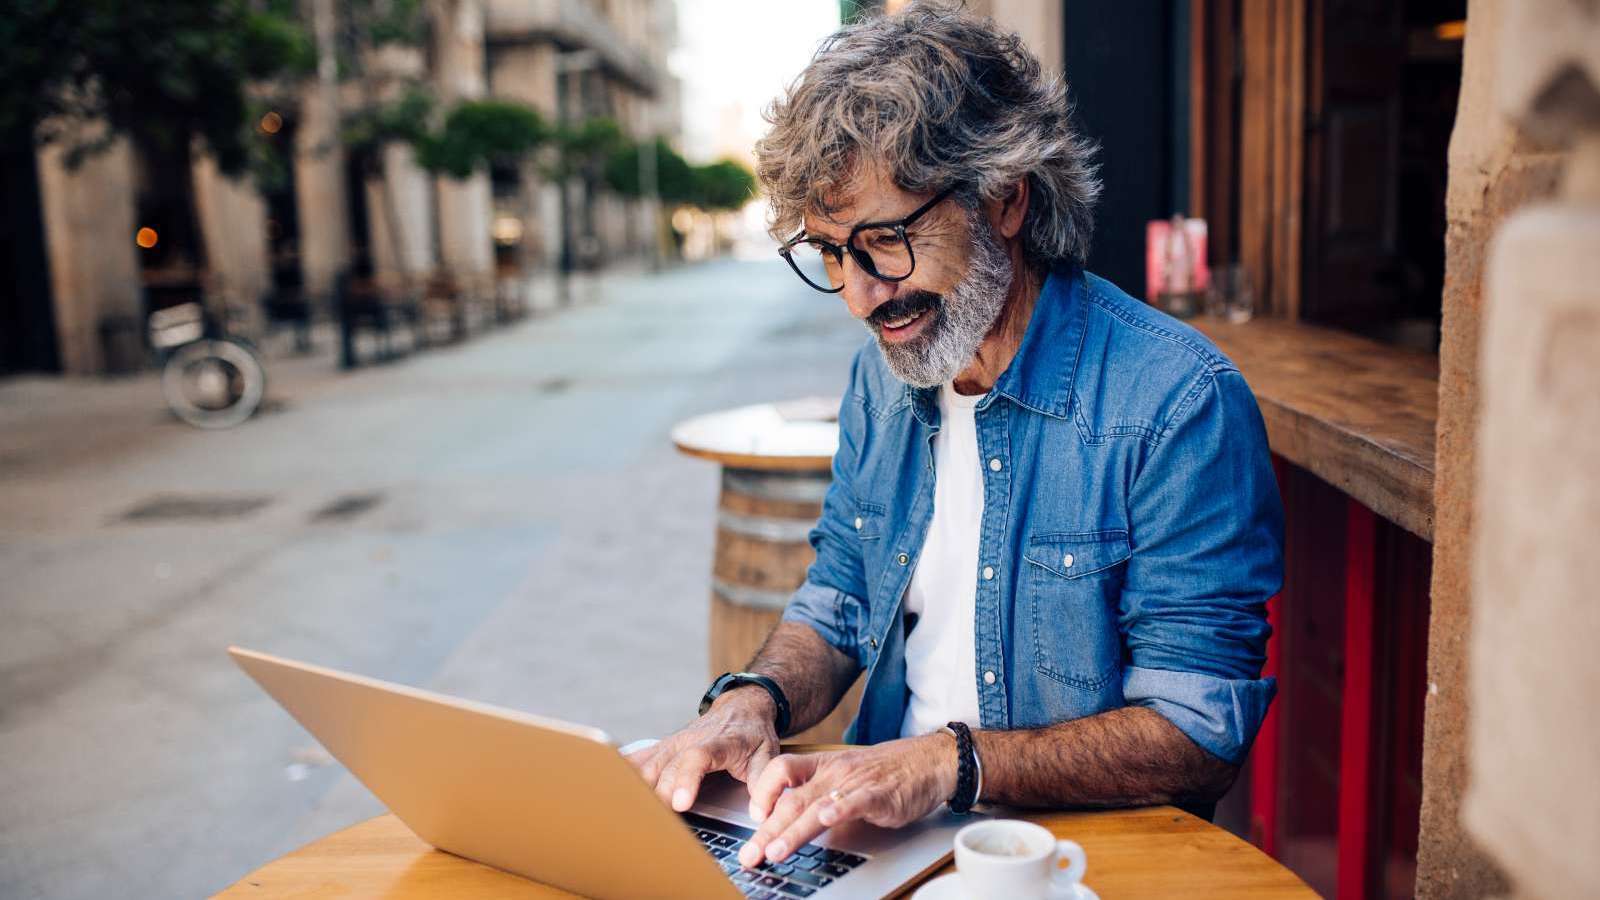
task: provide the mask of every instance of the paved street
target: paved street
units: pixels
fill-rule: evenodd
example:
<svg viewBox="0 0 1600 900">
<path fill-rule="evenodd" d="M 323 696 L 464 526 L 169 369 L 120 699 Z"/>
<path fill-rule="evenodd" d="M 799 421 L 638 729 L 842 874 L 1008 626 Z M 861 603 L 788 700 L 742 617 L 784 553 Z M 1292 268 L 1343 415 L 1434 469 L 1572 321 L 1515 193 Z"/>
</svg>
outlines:
<svg viewBox="0 0 1600 900">
<path fill-rule="evenodd" d="M 273 856 L 379 811 L 379 804 L 228 660 L 223 649 L 233 643 L 601 727 L 621 742 L 670 730 L 688 717 L 706 681 L 705 618 L 717 483 L 715 466 L 673 452 L 667 431 L 683 417 L 732 405 L 841 391 L 850 354 L 866 337 L 837 300 L 806 289 L 778 262 L 713 262 L 662 274 L 608 276 L 573 308 L 542 315 L 459 346 L 348 374 L 334 371 L 331 354 L 271 362 L 271 410 L 232 432 L 202 433 L 167 418 L 153 377 L 100 382 L 21 377 L 0 382 L 0 784 L 0 897 L 192 897 L 218 890 Z"/>
</svg>

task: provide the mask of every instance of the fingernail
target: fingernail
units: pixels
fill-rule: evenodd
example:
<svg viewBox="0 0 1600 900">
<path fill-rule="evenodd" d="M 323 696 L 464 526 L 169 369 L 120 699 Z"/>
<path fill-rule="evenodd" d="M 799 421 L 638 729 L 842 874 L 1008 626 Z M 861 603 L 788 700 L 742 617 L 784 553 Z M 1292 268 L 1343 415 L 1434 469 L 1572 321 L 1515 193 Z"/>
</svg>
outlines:
<svg viewBox="0 0 1600 900">
<path fill-rule="evenodd" d="M 748 844 L 740 850 L 739 859 L 742 866 L 749 867 L 753 866 L 760 860 L 760 850 L 753 844 Z"/>
<path fill-rule="evenodd" d="M 821 809 L 818 814 L 818 818 L 820 823 L 826 826 L 831 826 L 837 820 L 837 810 L 830 804 Z"/>
<path fill-rule="evenodd" d="M 770 844 L 767 849 L 767 855 L 770 860 L 776 862 L 784 858 L 788 855 L 788 849 L 786 843 L 782 840 L 777 840 Z"/>
<path fill-rule="evenodd" d="M 691 805 L 691 798 L 688 790 L 684 788 L 679 788 L 674 793 L 672 797 L 672 802 L 673 808 L 677 811 L 687 811 Z"/>
<path fill-rule="evenodd" d="M 765 817 L 764 811 L 757 804 L 752 804 L 749 808 L 749 813 L 752 819 L 758 824 L 764 821 Z"/>
</svg>

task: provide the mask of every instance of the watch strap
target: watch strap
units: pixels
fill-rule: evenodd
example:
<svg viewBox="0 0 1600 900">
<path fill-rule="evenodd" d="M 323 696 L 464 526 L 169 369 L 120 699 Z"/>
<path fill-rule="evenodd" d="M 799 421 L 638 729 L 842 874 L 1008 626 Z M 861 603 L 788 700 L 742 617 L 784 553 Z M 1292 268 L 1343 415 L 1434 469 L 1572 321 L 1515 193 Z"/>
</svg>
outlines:
<svg viewBox="0 0 1600 900">
<path fill-rule="evenodd" d="M 791 709 L 785 694 L 775 680 L 762 674 L 750 672 L 728 672 L 718 677 L 702 698 L 698 712 L 703 715 L 715 700 L 728 690 L 745 685 L 755 685 L 764 689 L 772 697 L 775 707 L 775 727 L 779 738 L 787 734 L 791 720 Z"/>
</svg>

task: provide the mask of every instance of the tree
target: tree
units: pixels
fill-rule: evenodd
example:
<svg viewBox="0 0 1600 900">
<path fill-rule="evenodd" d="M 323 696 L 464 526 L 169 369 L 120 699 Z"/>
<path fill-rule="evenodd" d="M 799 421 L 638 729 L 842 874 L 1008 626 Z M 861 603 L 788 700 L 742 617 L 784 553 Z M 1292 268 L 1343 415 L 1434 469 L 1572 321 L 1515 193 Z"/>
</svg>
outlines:
<svg viewBox="0 0 1600 900">
<path fill-rule="evenodd" d="M 538 111 L 520 103 L 494 100 L 464 101 L 449 112 L 438 132 L 423 134 L 417 142 L 419 163 L 428 170 L 443 173 L 458 179 L 467 179 L 473 172 L 497 166 L 522 169 L 552 135 Z"/>
<path fill-rule="evenodd" d="M 516 171 L 524 184 L 531 186 L 537 179 L 536 153 L 552 139 L 551 131 L 537 110 L 520 103 L 495 100 L 464 101 L 452 109 L 436 132 L 424 136 L 418 145 L 418 161 L 425 169 L 461 180 L 468 178 L 476 171 L 499 169 Z M 524 243 L 519 251 L 519 265 L 526 265 L 527 247 Z"/>
<path fill-rule="evenodd" d="M 755 177 L 743 166 L 733 160 L 723 160 L 704 166 L 695 166 L 688 163 L 663 138 L 654 140 L 657 157 L 658 187 L 661 198 L 666 204 L 695 206 L 707 211 L 736 211 L 753 197 L 755 190 Z M 624 196 L 636 198 L 641 196 L 639 154 L 649 144 L 630 142 L 623 143 L 606 161 L 604 168 L 605 183 L 614 191 Z"/>
<path fill-rule="evenodd" d="M 429 22 L 421 0 L 344 0 L 339 7 L 341 29 L 336 50 L 341 79 L 354 82 L 362 105 L 344 117 L 342 135 L 347 148 L 357 160 L 366 180 L 376 180 L 391 253 L 398 271 L 405 273 L 404 224 L 396 206 L 385 149 L 394 143 L 416 147 L 426 140 L 434 107 L 433 95 L 419 78 L 379 67 L 379 54 L 388 47 L 419 52 L 429 38 Z"/>
<path fill-rule="evenodd" d="M 202 264 L 205 253 L 196 229 L 198 217 L 190 178 L 196 137 L 226 175 L 246 172 L 256 152 L 253 130 L 260 113 L 250 97 L 314 69 L 315 55 L 310 39 L 293 19 L 293 0 L 164 0 L 160 3 L 131 3 L 120 0 L 10 0 L 0 15 L 0 137 L 13 145 L 58 142 L 65 146 L 65 164 L 73 166 L 125 136 L 133 140 L 156 172 L 180 174 L 171 180 L 186 219 L 174 246 L 189 246 Z"/>
<path fill-rule="evenodd" d="M 753 174 L 743 166 L 731 160 L 722 160 L 705 166 L 695 167 L 693 174 L 695 184 L 696 204 L 707 211 L 724 211 L 731 212 L 739 210 L 754 196 L 756 184 Z"/>
<path fill-rule="evenodd" d="M 133 135 L 144 147 L 187 155 L 191 137 L 199 137 L 226 174 L 244 172 L 250 158 L 251 108 L 247 98 L 251 85 L 311 71 L 316 63 L 311 41 L 293 20 L 291 0 L 255 3 L 244 0 L 164 0 L 160 3 L 129 3 L 122 0 L 11 0 L 0 20 L 0 132 L 10 138 L 31 134 L 44 141 L 75 138 L 58 126 L 97 120 L 109 126 L 101 133 L 70 148 L 69 163 L 110 144 L 117 135 Z"/>
<path fill-rule="evenodd" d="M 592 181 L 602 179 L 607 160 L 627 147 L 629 143 L 620 126 L 612 119 L 599 117 L 585 120 L 575 125 L 558 128 L 553 135 L 556 154 L 545 174 L 554 181 L 575 177 Z"/>
</svg>

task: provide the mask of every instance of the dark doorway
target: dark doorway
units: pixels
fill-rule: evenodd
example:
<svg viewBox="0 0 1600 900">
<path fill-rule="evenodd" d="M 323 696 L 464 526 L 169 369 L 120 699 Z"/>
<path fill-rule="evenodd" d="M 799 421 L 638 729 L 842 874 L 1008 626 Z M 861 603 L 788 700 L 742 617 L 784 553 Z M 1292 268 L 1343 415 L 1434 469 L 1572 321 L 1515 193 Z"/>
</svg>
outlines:
<svg viewBox="0 0 1600 900">
<path fill-rule="evenodd" d="M 298 207 L 296 192 L 295 146 L 297 123 L 293 116 L 272 111 L 264 115 L 258 126 L 259 136 L 264 146 L 263 159 L 255 179 L 267 207 L 266 228 L 273 289 L 280 295 L 298 295 L 303 284 Z"/>
<path fill-rule="evenodd" d="M 1145 238 L 1147 221 L 1189 213 L 1188 140 L 1189 0 L 1109 4 L 1095 0 L 1067 0 L 1064 9 L 1063 73 L 1068 85 L 1077 129 L 1100 144 L 1099 164 L 1104 189 L 1096 213 L 1088 268 L 1137 297 L 1145 294 Z"/>
<path fill-rule="evenodd" d="M 29 135 L 5 140 L 0 147 L 0 235 L 0 374 L 25 371 L 59 372 L 60 364 L 45 243 L 36 154 Z"/>
<path fill-rule="evenodd" d="M 371 274 L 375 269 L 370 242 L 369 212 L 366 188 L 370 179 L 376 179 L 379 166 L 371 151 L 352 148 L 345 156 L 345 184 L 348 215 L 348 240 L 350 251 L 350 265 L 352 270 Z"/>
<path fill-rule="evenodd" d="M 1309 22 L 1304 254 L 1302 317 L 1306 320 L 1352 330 L 1386 342 L 1437 349 L 1444 260 L 1447 153 L 1459 93 L 1466 0 L 1326 0 L 1313 4 Z"/>
</svg>

